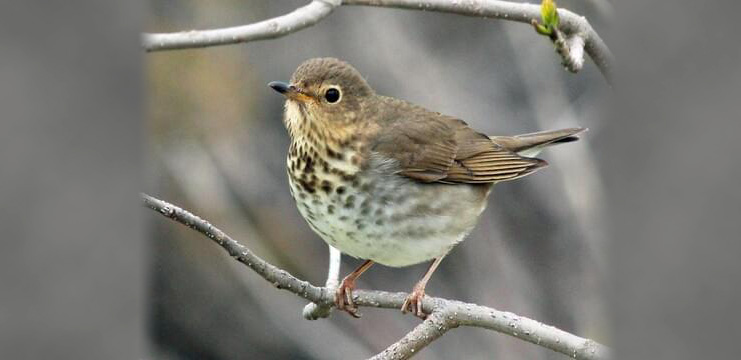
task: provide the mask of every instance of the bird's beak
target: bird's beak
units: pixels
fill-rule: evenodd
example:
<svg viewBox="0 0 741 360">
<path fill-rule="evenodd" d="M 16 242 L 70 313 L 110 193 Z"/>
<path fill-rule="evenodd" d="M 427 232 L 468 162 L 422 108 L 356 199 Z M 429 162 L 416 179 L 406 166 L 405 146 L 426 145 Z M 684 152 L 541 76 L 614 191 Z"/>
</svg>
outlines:
<svg viewBox="0 0 741 360">
<path fill-rule="evenodd" d="M 304 101 L 311 99 L 311 96 L 304 93 L 300 90 L 294 86 L 284 82 L 278 81 L 273 81 L 267 84 L 273 89 L 284 96 L 289 99 L 295 100 Z"/>
</svg>

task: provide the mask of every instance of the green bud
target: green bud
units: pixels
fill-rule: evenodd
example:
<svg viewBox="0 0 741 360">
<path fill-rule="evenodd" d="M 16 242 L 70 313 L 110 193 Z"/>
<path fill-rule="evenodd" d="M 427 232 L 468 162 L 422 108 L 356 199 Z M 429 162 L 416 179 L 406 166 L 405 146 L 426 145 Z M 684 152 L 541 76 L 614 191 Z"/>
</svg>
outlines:
<svg viewBox="0 0 741 360">
<path fill-rule="evenodd" d="M 543 24 L 546 28 L 553 29 L 557 28 L 559 23 L 559 19 L 556 5 L 554 0 L 543 0 L 541 6 L 541 15 Z"/>
<path fill-rule="evenodd" d="M 551 36 L 552 32 L 552 30 L 540 24 L 535 21 L 533 21 L 533 25 L 537 33 L 539 33 L 541 35 L 547 36 Z"/>
</svg>

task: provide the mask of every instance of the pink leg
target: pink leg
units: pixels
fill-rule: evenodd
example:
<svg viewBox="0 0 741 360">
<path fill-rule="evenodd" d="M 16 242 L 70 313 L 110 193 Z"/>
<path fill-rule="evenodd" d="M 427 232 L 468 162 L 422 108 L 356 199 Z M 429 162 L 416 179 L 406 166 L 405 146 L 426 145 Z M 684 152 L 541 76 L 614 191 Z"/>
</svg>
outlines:
<svg viewBox="0 0 741 360">
<path fill-rule="evenodd" d="M 338 288 L 335 294 L 335 304 L 338 309 L 345 311 L 355 318 L 361 318 L 357 308 L 354 304 L 352 298 L 352 292 L 355 287 L 355 282 L 358 277 L 372 266 L 374 262 L 370 260 L 367 260 L 355 270 L 343 279 Z"/>
<path fill-rule="evenodd" d="M 422 309 L 422 301 L 425 295 L 425 288 L 432 275 L 444 257 L 442 256 L 435 259 L 432 263 L 423 277 L 420 281 L 416 283 L 412 291 L 406 299 L 400 310 L 404 313 L 410 311 L 415 315 L 423 319 L 427 316 Z"/>
</svg>

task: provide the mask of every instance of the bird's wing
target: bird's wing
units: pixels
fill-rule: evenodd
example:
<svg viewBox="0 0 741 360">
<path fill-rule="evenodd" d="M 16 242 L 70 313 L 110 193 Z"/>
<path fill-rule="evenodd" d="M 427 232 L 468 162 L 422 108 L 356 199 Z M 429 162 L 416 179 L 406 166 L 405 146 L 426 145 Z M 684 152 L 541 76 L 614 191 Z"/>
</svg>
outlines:
<svg viewBox="0 0 741 360">
<path fill-rule="evenodd" d="M 545 160 L 523 157 L 496 144 L 488 137 L 473 130 L 463 121 L 435 113 L 414 111 L 415 115 L 409 116 L 409 112 L 405 113 L 406 118 L 388 121 L 376 137 L 370 149 L 388 158 L 396 160 L 400 167 L 399 174 L 423 182 L 434 182 L 455 184 L 460 183 L 490 183 L 515 179 L 526 175 L 546 165 Z"/>
</svg>

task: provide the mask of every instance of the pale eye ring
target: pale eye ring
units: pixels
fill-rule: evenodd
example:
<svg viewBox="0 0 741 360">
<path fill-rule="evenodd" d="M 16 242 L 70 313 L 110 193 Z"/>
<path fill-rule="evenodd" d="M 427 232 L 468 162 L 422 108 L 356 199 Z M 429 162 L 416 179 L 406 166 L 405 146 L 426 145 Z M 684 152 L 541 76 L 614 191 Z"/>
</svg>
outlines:
<svg viewBox="0 0 741 360">
<path fill-rule="evenodd" d="M 341 97 L 341 94 L 339 89 L 333 87 L 326 90 L 324 95 L 325 99 L 328 103 L 335 103 L 339 101 Z"/>
</svg>

